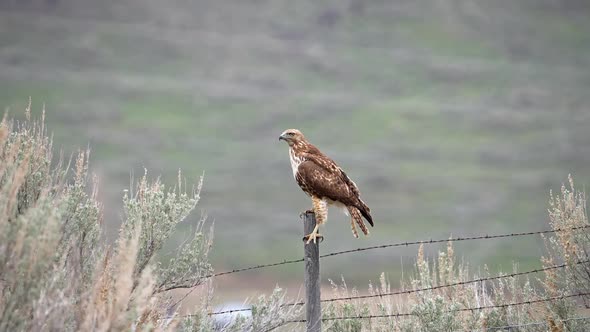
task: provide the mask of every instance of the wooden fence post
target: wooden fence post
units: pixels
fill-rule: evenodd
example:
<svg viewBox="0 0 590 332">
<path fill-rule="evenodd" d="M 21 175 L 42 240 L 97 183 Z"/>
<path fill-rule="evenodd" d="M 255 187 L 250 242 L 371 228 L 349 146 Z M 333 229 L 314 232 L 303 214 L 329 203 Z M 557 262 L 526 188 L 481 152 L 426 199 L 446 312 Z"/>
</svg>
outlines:
<svg viewBox="0 0 590 332">
<path fill-rule="evenodd" d="M 321 326 L 320 283 L 319 252 L 319 242 L 322 240 L 318 238 L 316 243 L 311 242 L 308 244 L 304 244 L 304 253 L 305 274 L 304 279 L 306 291 L 306 320 L 307 332 L 321 332 Z M 311 212 L 306 212 L 303 217 L 304 225 L 304 236 L 311 233 L 316 225 L 315 214 Z M 304 243 L 307 241 L 304 238 Z"/>
</svg>

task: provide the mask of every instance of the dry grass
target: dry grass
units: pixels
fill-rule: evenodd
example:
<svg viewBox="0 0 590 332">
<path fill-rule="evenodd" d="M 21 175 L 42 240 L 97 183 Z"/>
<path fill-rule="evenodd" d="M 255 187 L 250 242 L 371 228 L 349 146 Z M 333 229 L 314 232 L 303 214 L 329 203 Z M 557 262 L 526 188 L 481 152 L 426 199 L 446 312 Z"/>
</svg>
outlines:
<svg viewBox="0 0 590 332">
<path fill-rule="evenodd" d="M 590 289 L 590 264 L 577 264 L 589 260 L 590 240 L 590 233 L 586 230 L 558 232 L 555 236 L 545 239 L 548 254 L 541 259 L 545 266 L 552 264 L 561 263 L 569 264 L 561 273 L 553 272 L 547 272 L 543 283 L 544 288 L 549 295 L 557 296 L 568 293 L 588 293 Z M 586 209 L 586 194 L 575 189 L 572 176 L 568 176 L 568 186 L 562 185 L 559 195 L 551 193 L 549 215 L 552 228 L 569 229 L 588 225 L 588 219 Z M 548 315 L 548 319 L 558 322 L 564 319 L 568 319 L 572 310 L 574 310 L 576 303 L 572 301 L 557 301 L 550 304 Z M 564 324 L 554 323 L 560 328 L 571 330 L 574 323 L 568 322 Z M 588 307 L 590 298 L 584 297 L 584 304 Z"/>
<path fill-rule="evenodd" d="M 88 169 L 89 151 L 80 151 L 74 159 L 73 167 L 52 156 L 52 142 L 47 134 L 43 118 L 39 121 L 30 121 L 30 104 L 26 111 L 26 121 L 19 123 L 4 118 L 0 124 L 0 331 L 160 331 L 174 330 L 199 331 L 226 330 L 254 331 L 272 326 L 281 320 L 299 314 L 298 308 L 283 308 L 280 304 L 287 302 L 283 291 L 278 290 L 268 298 L 260 298 L 253 307 L 260 309 L 250 316 L 232 320 L 221 330 L 209 316 L 213 282 L 206 277 L 213 272 L 208 256 L 212 245 L 212 227 L 206 230 L 204 219 L 198 222 L 192 235 L 178 250 L 178 254 L 165 266 L 154 259 L 179 222 L 189 215 L 198 203 L 202 180 L 187 194 L 180 171 L 176 188 L 168 189 L 158 180 L 150 180 L 146 174 L 124 196 L 125 217 L 115 244 L 109 247 L 102 235 L 102 205 L 97 201 L 98 185 L 96 178 L 89 181 Z M 170 300 L 168 289 L 206 287 L 195 317 L 200 319 L 176 317 L 177 306 Z"/>
<path fill-rule="evenodd" d="M 584 193 L 575 190 L 573 180 L 569 176 L 569 187 L 562 186 L 560 195 L 551 194 L 549 214 L 551 228 L 556 229 L 576 229 L 557 233 L 545 239 L 548 255 L 541 258 L 544 268 L 568 262 L 567 268 L 546 270 L 544 277 L 535 282 L 521 276 L 498 279 L 413 293 L 401 296 L 378 296 L 392 291 L 392 286 L 382 273 L 379 285 L 369 285 L 369 294 L 377 296 L 368 300 L 357 300 L 333 303 L 324 309 L 324 317 L 342 317 L 374 315 L 395 315 L 401 313 L 412 313 L 410 317 L 390 317 L 369 319 L 353 319 L 329 321 L 326 328 L 330 332 L 391 331 L 502 331 L 509 329 L 495 327 L 518 326 L 517 331 L 585 331 L 590 327 L 588 320 L 576 320 L 581 314 L 579 298 L 568 298 L 528 305 L 511 306 L 481 310 L 461 311 L 463 309 L 539 300 L 573 294 L 586 293 L 590 290 L 590 265 L 587 261 L 590 242 L 588 229 L 578 229 L 589 225 L 586 212 L 586 201 Z M 457 283 L 490 276 L 486 266 L 482 275 L 472 274 L 467 266 L 457 262 L 453 248 L 450 241 L 446 250 L 439 252 L 436 260 L 430 262 L 424 255 L 423 247 L 420 247 L 415 266 L 415 273 L 401 289 L 413 290 Z M 334 297 L 347 297 L 359 293 L 354 289 L 349 291 L 343 279 L 341 284 L 333 283 Z M 515 264 L 513 272 L 518 272 Z"/>
</svg>

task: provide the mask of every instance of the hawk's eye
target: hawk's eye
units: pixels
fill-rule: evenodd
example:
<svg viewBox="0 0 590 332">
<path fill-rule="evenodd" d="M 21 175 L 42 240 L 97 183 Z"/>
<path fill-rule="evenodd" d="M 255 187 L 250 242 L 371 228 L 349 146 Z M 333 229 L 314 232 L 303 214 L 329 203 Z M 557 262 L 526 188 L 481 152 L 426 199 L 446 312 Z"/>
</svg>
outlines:
<svg viewBox="0 0 590 332">
<path fill-rule="evenodd" d="M 292 132 L 287 133 L 288 136 L 294 136 L 294 133 Z"/>
</svg>

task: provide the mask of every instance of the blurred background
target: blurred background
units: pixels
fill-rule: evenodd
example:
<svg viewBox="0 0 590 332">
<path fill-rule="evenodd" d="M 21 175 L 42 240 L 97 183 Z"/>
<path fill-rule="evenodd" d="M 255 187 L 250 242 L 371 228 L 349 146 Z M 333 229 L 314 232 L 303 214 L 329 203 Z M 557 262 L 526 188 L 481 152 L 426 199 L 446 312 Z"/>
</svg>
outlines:
<svg viewBox="0 0 590 332">
<path fill-rule="evenodd" d="M 31 96 L 36 115 L 45 103 L 49 127 L 54 133 L 55 145 L 68 155 L 78 148 L 91 147 L 91 166 L 99 178 L 108 238 L 116 233 L 122 217 L 122 197 L 133 171 L 137 179 L 146 167 L 151 175 L 173 186 L 179 167 L 193 184 L 206 172 L 199 210 L 183 223 L 161 256 L 165 261 L 203 213 L 216 226 L 212 262 L 217 271 L 302 257 L 300 212 L 310 207 L 310 202 L 293 180 L 286 145 L 277 138 L 285 128 L 299 128 L 319 148 L 338 162 L 357 183 L 376 220 L 371 237 L 352 238 L 348 218 L 336 209 L 332 209 L 321 249 L 323 253 L 385 243 L 481 234 L 508 233 L 546 229 L 549 190 L 557 191 L 571 172 L 579 189 L 590 183 L 590 2 L 583 0 L 374 0 L 291 1 L 141 0 L 0 0 L 0 106 L 19 117 Z M 395 286 L 402 274 L 412 273 L 416 247 L 362 253 L 325 259 L 322 264 L 322 280 L 346 278 L 348 285 L 364 289 L 384 271 Z M 537 267 L 544 248 L 536 237 L 455 245 L 455 252 L 471 265 L 509 272 L 515 262 L 523 269 Z M 297 264 L 228 276 L 217 280 L 219 297 L 231 299 L 268 291 L 278 284 L 297 291 L 303 280 L 303 266 Z M 432 245 L 430 255 L 440 249 Z"/>
</svg>

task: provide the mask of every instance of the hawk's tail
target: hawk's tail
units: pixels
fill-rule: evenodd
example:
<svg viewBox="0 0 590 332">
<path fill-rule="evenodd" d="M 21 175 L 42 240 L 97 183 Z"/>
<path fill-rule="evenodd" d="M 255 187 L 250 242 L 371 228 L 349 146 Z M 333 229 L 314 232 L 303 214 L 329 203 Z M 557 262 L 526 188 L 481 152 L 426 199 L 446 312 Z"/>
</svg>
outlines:
<svg viewBox="0 0 590 332">
<path fill-rule="evenodd" d="M 370 214 L 370 210 L 368 206 L 361 200 L 359 198 L 360 204 L 361 205 L 357 207 L 365 218 L 373 228 L 374 225 L 373 220 L 372 221 L 372 217 Z"/>
<path fill-rule="evenodd" d="M 368 236 L 369 232 L 366 226 L 363 221 L 362 216 L 362 211 L 357 208 L 352 206 L 348 206 L 347 208 L 352 219 L 351 222 L 352 231 L 354 236 L 358 238 L 358 235 L 356 231 L 354 223 L 356 222 L 364 234 Z"/>
</svg>

